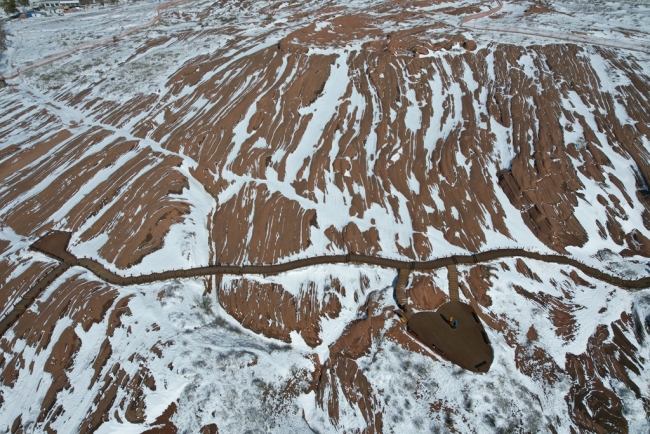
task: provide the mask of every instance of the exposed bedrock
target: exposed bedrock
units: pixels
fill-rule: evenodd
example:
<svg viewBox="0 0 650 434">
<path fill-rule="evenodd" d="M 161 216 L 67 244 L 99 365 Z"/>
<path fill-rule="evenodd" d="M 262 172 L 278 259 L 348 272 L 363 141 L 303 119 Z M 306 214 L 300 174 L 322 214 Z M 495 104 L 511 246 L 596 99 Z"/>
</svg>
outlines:
<svg viewBox="0 0 650 434">
<path fill-rule="evenodd" d="M 223 262 L 246 261 L 272 262 L 311 246 L 314 232 L 322 232 L 330 241 L 328 248 L 375 254 L 387 249 L 415 259 L 435 255 L 430 230 L 439 230 L 448 243 L 475 251 L 486 245 L 488 231 L 513 237 L 505 222 L 506 208 L 514 206 L 533 235 L 554 250 L 565 254 L 567 246 L 582 246 L 589 238 L 587 231 L 594 223 L 575 211 L 580 206 L 592 207 L 605 216 L 597 221 L 603 237 L 627 253 L 648 255 L 648 228 L 638 228 L 634 234 L 628 223 L 630 212 L 643 214 L 647 225 L 650 203 L 647 198 L 648 157 L 642 140 L 650 140 L 647 130 L 649 107 L 648 80 L 633 62 L 617 57 L 607 50 L 593 49 L 591 54 L 576 46 L 548 45 L 527 48 L 501 45 L 474 51 L 449 52 L 442 50 L 432 57 L 396 55 L 389 49 L 370 48 L 335 55 L 297 53 L 286 49 L 288 42 L 238 59 L 226 82 L 217 74 L 196 78 L 181 72 L 169 81 L 178 88 L 196 86 L 195 91 L 178 99 L 165 113 L 176 113 L 149 132 L 154 139 L 167 138 L 165 147 L 174 151 L 182 149 L 199 162 L 202 171 L 199 179 L 213 196 L 221 198 L 211 234 Z M 626 79 L 610 77 L 593 58 L 617 68 Z M 211 103 L 188 118 L 182 114 L 201 98 Z M 303 46 L 311 33 L 305 29 L 286 39 Z M 218 66 L 218 60 L 192 64 L 200 72 Z M 233 195 L 224 192 L 240 181 L 246 185 Z M 636 186 L 621 181 L 634 172 Z M 633 125 L 619 116 L 624 111 L 632 118 Z M 407 35 L 390 34 L 392 43 Z"/>
<path fill-rule="evenodd" d="M 387 294 L 373 291 L 358 313 L 360 318 L 349 325 L 339 338 L 329 348 L 329 358 L 316 365 L 312 387 L 316 390 L 316 404 L 327 413 L 333 425 L 342 428 L 341 421 L 345 415 L 358 410 L 366 426 L 364 432 L 372 433 L 383 432 L 382 415 L 376 398 L 376 394 L 357 361 L 362 357 L 371 355 L 373 346 L 376 341 L 385 337 L 392 340 L 405 342 L 413 347 L 418 346 L 409 342 L 398 322 L 390 309 L 382 308 L 382 299 Z"/>
<path fill-rule="evenodd" d="M 580 429 L 590 432 L 629 432 L 624 399 L 638 399 L 647 414 L 650 404 L 648 393 L 639 386 L 645 367 L 642 347 L 650 330 L 634 306 L 611 323 L 598 325 L 588 340 L 585 350 L 578 354 L 567 353 L 564 363 L 560 365 L 551 357 L 539 338 L 539 323 L 521 331 L 515 311 L 501 316 L 490 312 L 489 285 L 498 284 L 497 270 L 478 265 L 463 273 L 468 285 L 462 284 L 465 294 L 476 307 L 483 307 L 481 317 L 494 329 L 503 334 L 508 345 L 515 348 L 515 361 L 517 368 L 522 374 L 540 381 L 544 389 L 558 387 L 558 383 L 565 382 L 570 385 L 564 398 L 571 421 Z M 558 297 L 542 292 L 532 292 L 514 284 L 514 292 L 537 307 L 539 318 L 548 318 L 556 336 L 561 337 L 563 343 L 573 342 L 578 327 L 577 317 L 584 306 L 574 301 L 576 293 L 595 288 L 575 273 L 561 273 L 566 276 L 562 282 L 551 278 L 551 283 L 562 291 L 563 296 Z M 516 262 L 516 270 L 532 283 L 544 281 L 519 258 Z"/>
<path fill-rule="evenodd" d="M 626 432 L 628 428 L 623 401 L 617 384 L 618 382 L 633 393 L 636 398 L 641 400 L 646 415 L 650 409 L 650 402 L 646 391 L 641 390 L 634 379 L 643 373 L 643 358 L 639 361 L 638 347 L 641 342 L 631 342 L 621 331 L 630 331 L 637 325 L 632 315 L 623 312 L 621 319 L 609 325 L 601 325 L 590 339 L 585 353 L 578 355 L 567 355 L 566 370 L 572 381 L 572 385 L 566 401 L 575 424 L 582 429 L 597 432 Z"/>
<path fill-rule="evenodd" d="M 84 93 L 63 92 L 58 98 L 64 103 L 74 102 L 82 113 L 98 121 L 95 125 L 72 124 L 58 132 L 45 130 L 63 126 L 55 115 L 31 106 L 8 103 L 2 108 L 31 120 L 40 133 L 0 152 L 0 170 L 7 178 L 0 192 L 0 218 L 21 236 L 41 235 L 58 222 L 79 235 L 78 242 L 103 240 L 96 253 L 120 268 L 128 268 L 162 247 L 171 224 L 183 223 L 194 207 L 184 197 L 193 176 L 217 204 L 208 222 L 215 263 L 270 263 L 308 250 L 343 251 L 424 259 L 439 255 L 435 249 L 446 243 L 475 251 L 491 246 L 490 240 L 516 237 L 519 244 L 529 244 L 508 213 L 514 206 L 530 233 L 560 254 L 597 236 L 612 250 L 627 255 L 650 255 L 650 171 L 647 144 L 650 139 L 650 81 L 635 61 L 607 50 L 566 45 L 531 46 L 495 45 L 470 51 L 464 38 L 455 35 L 435 42 L 426 39 L 422 29 L 374 35 L 362 49 L 297 52 L 287 46 L 317 47 L 323 31 L 309 26 L 285 37 L 282 43 L 233 59 L 203 56 L 183 67 L 167 81 L 171 93 L 157 103 L 149 95 L 118 105 Z M 139 115 L 131 128 L 134 137 L 158 141 L 165 151 L 182 154 L 197 164 L 187 171 L 181 170 L 183 158 L 148 148 L 136 140 L 115 136 L 111 129 L 128 121 L 125 109 Z M 341 35 L 354 40 L 354 29 Z M 38 171 L 28 166 L 38 160 Z M 633 224 L 640 214 L 643 225 Z"/>
<path fill-rule="evenodd" d="M 361 277 L 359 288 L 346 288 L 334 277 L 324 284 L 310 283 L 301 287 L 294 296 L 278 285 L 258 282 L 248 278 L 234 279 L 226 284 L 222 283 L 219 290 L 219 301 L 223 308 L 246 327 L 267 337 L 291 342 L 291 332 L 298 332 L 303 340 L 312 348 L 321 344 L 323 331 L 320 326 L 322 322 L 339 316 L 342 308 L 340 299 L 354 299 L 361 305 L 354 314 L 355 320 L 350 322 L 340 336 L 328 344 L 328 357 L 325 361 L 314 356 L 314 369 L 309 389 L 314 391 L 317 406 L 327 413 L 332 424 L 342 428 L 343 419 L 355 414 L 361 417 L 368 432 L 382 432 L 382 415 L 372 387 L 359 364 L 359 359 L 370 356 L 378 341 L 387 339 L 405 348 L 435 358 L 404 332 L 404 328 L 393 312 L 393 307 L 385 304 L 391 295 L 389 291 L 371 291 L 366 277 Z M 424 299 L 421 307 L 426 308 L 437 302 Z"/>
<path fill-rule="evenodd" d="M 26 236 L 44 232 L 52 227 L 52 218 L 63 218 L 71 232 L 79 232 L 81 241 L 87 241 L 99 236 L 115 241 L 105 243 L 99 250 L 100 255 L 120 268 L 124 268 L 137 264 L 148 254 L 162 247 L 164 237 L 172 224 L 182 222 L 191 205 L 176 198 L 188 185 L 188 179 L 177 170 L 182 158 L 139 148 L 137 142 L 113 138 L 111 132 L 97 127 L 77 131 L 77 135 L 53 149 L 49 145 L 54 139 L 35 144 L 35 148 L 12 155 L 12 177 L 0 194 L 0 207 L 6 207 L 1 213 L 0 219 L 18 233 Z M 36 158 L 43 158 L 40 166 L 35 170 L 21 167 Z M 22 199 L 21 192 L 34 191 Z M 94 184 L 91 190 L 89 184 Z"/>
<path fill-rule="evenodd" d="M 338 6 L 324 6 L 328 25 L 311 25 L 317 3 L 283 2 L 274 7 L 293 8 L 296 17 L 251 28 L 248 15 L 218 28 L 188 27 L 185 14 L 165 15 L 166 24 L 110 47 L 110 60 L 121 59 L 120 69 L 165 58 L 164 80 L 140 95 L 117 94 L 135 76 L 129 75 L 105 93 L 101 83 L 118 69 L 111 67 L 93 77 L 81 67 L 60 86 L 48 88 L 46 77 L 78 61 L 73 57 L 23 76 L 0 97 L 0 232 L 0 308 L 6 313 L 56 264 L 26 246 L 44 234 L 56 229 L 73 233 L 71 252 L 135 274 L 166 269 L 209 264 L 271 264 L 309 256 L 349 252 L 415 260 L 444 257 L 463 249 L 474 252 L 512 243 L 524 248 L 541 243 L 582 260 L 596 251 L 650 257 L 650 86 L 647 63 L 627 52 L 560 44 L 527 47 L 469 40 L 451 27 L 429 19 L 433 9 L 444 15 L 481 12 L 480 4 L 459 8 L 435 3 L 391 2 L 369 5 L 363 14 L 345 15 Z M 257 427 L 302 406 L 302 420 L 323 421 L 320 431 L 343 430 L 352 419 L 361 433 L 403 429 L 398 417 L 420 413 L 460 431 L 481 430 L 480 412 L 512 411 L 501 420 L 522 428 L 522 415 L 538 405 L 546 418 L 537 430 L 624 432 L 642 424 L 633 417 L 650 413 L 647 383 L 649 315 L 630 304 L 643 299 L 562 265 L 507 258 L 480 265 L 459 265 L 460 291 L 481 318 L 495 346 L 494 378 L 498 393 L 475 377 L 469 380 L 408 336 L 396 315 L 387 270 L 350 264 L 336 278 L 328 265 L 309 278 L 297 270 L 277 276 L 225 276 L 114 287 L 73 266 L 35 299 L 0 340 L 0 404 L 5 430 L 84 432 L 117 428 L 217 432 L 224 422 L 246 420 L 252 404 L 262 411 Z M 449 297 L 444 268 L 431 273 L 413 272 L 408 290 L 410 308 L 435 311 Z M 224 312 L 260 337 L 192 304 L 204 288 Z M 276 389 L 269 376 L 284 363 L 302 362 Z M 385 32 L 385 14 L 393 14 L 391 23 L 422 19 L 422 27 Z M 640 261 L 619 261 L 631 269 L 607 269 L 618 274 L 645 272 Z M 181 57 L 178 43 L 199 49 L 205 40 L 209 50 Z M 471 407 L 462 393 L 498 399 Z M 214 3 L 219 20 L 229 16 Z M 406 403 L 422 406 L 406 412 Z"/>
<path fill-rule="evenodd" d="M 345 294 L 345 289 L 336 278 L 331 278 L 324 293 L 318 289 L 314 282 L 306 283 L 299 288 L 292 288 L 295 295 L 285 290 L 281 284 L 262 283 L 244 278 L 220 285 L 218 289 L 219 304 L 245 327 L 257 333 L 289 343 L 291 342 L 291 332 L 298 332 L 304 341 L 311 347 L 317 347 L 322 341 L 319 334 L 321 330 L 320 323 L 322 317 L 337 318 L 341 310 L 341 305 L 338 294 Z"/>
</svg>

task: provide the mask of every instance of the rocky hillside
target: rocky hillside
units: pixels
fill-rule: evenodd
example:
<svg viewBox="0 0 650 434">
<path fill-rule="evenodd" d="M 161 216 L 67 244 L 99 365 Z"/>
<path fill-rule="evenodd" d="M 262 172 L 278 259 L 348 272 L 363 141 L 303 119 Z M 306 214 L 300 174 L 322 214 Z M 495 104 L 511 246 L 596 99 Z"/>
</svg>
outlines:
<svg viewBox="0 0 650 434">
<path fill-rule="evenodd" d="M 494 6 L 482 1 L 317 1 L 253 2 L 225 0 L 213 2 L 190 1 L 159 10 L 160 19 L 148 29 L 19 74 L 0 95 L 0 311 L 7 316 L 33 285 L 59 264 L 28 246 L 51 229 L 73 232 L 70 251 L 125 276 L 215 264 L 269 264 L 318 255 L 356 253 L 405 260 L 424 260 L 507 247 L 567 255 L 621 278 L 634 279 L 650 275 L 650 57 L 642 52 L 459 27 L 461 18 Z M 72 267 L 50 284 L 0 340 L 0 428 L 12 432 L 159 432 L 170 429 L 185 432 L 386 432 L 461 431 L 644 432 L 650 410 L 650 291 L 628 291 L 591 278 L 570 267 L 514 258 L 483 265 L 459 266 L 461 299 L 471 304 L 485 324 L 496 355 L 489 374 L 464 372 L 420 345 L 398 320 L 393 290 L 397 270 L 347 265 L 321 265 L 272 276 L 218 276 L 121 287 L 106 283 L 83 268 Z M 512 25 L 524 10 L 528 20 L 571 28 L 576 8 L 519 1 L 506 3 L 498 16 L 481 20 Z M 447 299 L 447 272 L 412 273 L 408 294 L 414 310 L 434 310 Z M 17 71 L 33 51 L 47 56 L 50 46 L 28 36 L 36 24 L 27 21 L 7 26 L 10 45 L 3 73 Z M 83 22 L 71 44 L 112 28 L 109 13 L 90 11 L 39 20 L 37 25 L 59 29 Z M 159 4 L 143 2 L 136 9 L 146 23 Z M 650 27 L 627 36 L 642 39 Z"/>
</svg>

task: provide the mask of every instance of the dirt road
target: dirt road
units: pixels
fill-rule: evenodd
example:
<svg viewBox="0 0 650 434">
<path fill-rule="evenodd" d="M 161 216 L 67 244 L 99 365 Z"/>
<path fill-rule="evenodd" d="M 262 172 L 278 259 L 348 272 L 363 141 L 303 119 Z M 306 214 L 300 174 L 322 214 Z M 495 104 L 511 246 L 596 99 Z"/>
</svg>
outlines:
<svg viewBox="0 0 650 434">
<path fill-rule="evenodd" d="M 471 22 L 491 15 L 501 10 L 505 3 L 501 0 L 497 0 L 498 6 L 493 9 L 464 17 L 460 23 L 460 27 L 481 30 L 536 36 L 570 42 L 590 44 L 614 48 L 650 53 L 650 48 L 640 43 L 620 41 L 571 34 L 559 33 L 538 29 L 533 29 L 507 26 L 478 24 Z M 157 6 L 158 14 L 149 22 L 132 28 L 108 38 L 83 44 L 68 50 L 46 57 L 39 61 L 18 68 L 4 75 L 4 79 L 14 79 L 24 72 L 45 65 L 74 54 L 113 43 L 115 39 L 123 38 L 131 34 L 152 26 L 157 23 L 160 18 L 159 12 L 163 9 L 187 0 L 172 0 Z"/>
<path fill-rule="evenodd" d="M 490 10 L 464 17 L 460 22 L 460 26 L 471 29 L 516 34 L 521 34 L 559 40 L 561 41 L 602 46 L 612 48 L 624 49 L 634 51 L 642 52 L 650 54 L 650 48 L 649 44 L 638 43 L 631 41 L 612 40 L 601 38 L 566 33 L 562 33 L 539 29 L 520 27 L 505 26 L 497 24 L 482 24 L 471 22 L 481 18 L 487 17 L 499 11 L 503 8 L 504 4 L 503 0 L 497 0 L 498 6 Z"/>
<path fill-rule="evenodd" d="M 113 36 L 95 41 L 79 45 L 75 47 L 53 55 L 48 56 L 38 61 L 25 66 L 19 67 L 12 71 L 4 74 L 4 79 L 13 79 L 17 77 L 22 73 L 38 67 L 46 65 L 55 61 L 77 53 L 114 43 L 116 39 L 123 38 L 138 31 L 143 30 L 152 26 L 160 20 L 160 10 L 187 0 L 171 0 L 156 7 L 157 14 L 152 20 L 147 23 L 131 28 Z"/>
</svg>

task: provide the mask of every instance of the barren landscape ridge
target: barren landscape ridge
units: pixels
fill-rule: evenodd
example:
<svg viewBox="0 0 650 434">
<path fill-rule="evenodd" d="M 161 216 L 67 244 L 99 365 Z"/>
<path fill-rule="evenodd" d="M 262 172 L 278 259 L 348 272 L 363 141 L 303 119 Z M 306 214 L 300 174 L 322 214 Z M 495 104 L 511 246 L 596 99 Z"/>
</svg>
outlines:
<svg viewBox="0 0 650 434">
<path fill-rule="evenodd" d="M 0 57 L 0 430 L 12 433 L 167 432 L 227 433 L 256 432 L 380 433 L 387 432 L 650 432 L 650 5 L 643 1 L 529 0 L 305 0 L 143 1 L 67 6 L 4 20 L 5 46 Z"/>
</svg>

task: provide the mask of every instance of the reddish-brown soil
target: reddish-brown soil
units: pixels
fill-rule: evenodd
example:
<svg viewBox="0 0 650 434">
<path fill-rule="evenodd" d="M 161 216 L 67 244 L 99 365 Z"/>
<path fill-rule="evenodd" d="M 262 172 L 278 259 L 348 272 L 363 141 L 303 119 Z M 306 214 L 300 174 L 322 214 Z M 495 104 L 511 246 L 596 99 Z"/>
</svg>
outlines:
<svg viewBox="0 0 650 434">
<path fill-rule="evenodd" d="M 403 326 L 389 309 L 379 309 L 380 302 L 376 293 L 371 293 L 366 303 L 359 312 L 363 318 L 349 325 L 340 337 L 329 349 L 329 359 L 325 361 L 317 361 L 312 387 L 316 392 L 317 405 L 326 411 L 332 421 L 338 426 L 340 415 L 339 406 L 344 404 L 357 406 L 367 424 L 367 432 L 381 432 L 381 422 L 382 412 L 376 410 L 375 392 L 355 360 L 370 353 L 370 349 L 372 344 L 387 327 L 386 336 L 390 339 L 399 344 L 431 356 L 425 352 L 407 336 Z"/>
<path fill-rule="evenodd" d="M 1 136 L 8 143 L 0 153 L 2 225 L 24 239 L 36 240 L 56 227 L 73 232 L 82 243 L 105 236 L 109 240 L 96 254 L 123 271 L 164 246 L 171 225 L 186 221 L 194 206 L 183 198 L 193 176 L 216 202 L 208 223 L 211 264 L 231 264 L 129 278 L 67 253 L 63 234 L 42 240 L 34 246 L 65 264 L 47 263 L 40 254 L 18 277 L 14 254 L 0 262 L 0 303 L 13 319 L 3 330 L 0 374 L 4 387 L 13 388 L 28 363 L 24 345 L 48 356 L 47 374 L 54 379 L 38 409 L 39 429 L 50 430 L 63 410 L 58 398 L 71 390 L 70 367 L 80 348 L 79 334 L 107 318 L 107 336 L 114 336 L 132 310 L 120 287 L 176 278 L 230 274 L 273 274 L 320 263 L 347 263 L 414 268 L 408 294 L 414 310 L 434 310 L 442 307 L 447 295 L 429 280 L 430 271 L 458 262 L 472 266 L 461 270 L 460 289 L 479 318 L 513 348 L 517 371 L 552 386 L 566 380 L 572 384 L 565 403 L 576 430 L 619 433 L 629 429 L 622 396 L 611 380 L 630 389 L 648 414 L 647 393 L 634 382 L 643 372 L 638 343 L 626 338 L 642 325 L 627 313 L 613 323 L 599 325 L 582 354 L 569 354 L 565 363 L 552 359 L 540 341 L 541 329 L 518 330 L 515 320 L 494 315 L 493 286 L 499 277 L 499 258 L 518 257 L 514 267 L 523 280 L 540 281 L 528 259 L 571 265 L 587 275 L 628 289 L 648 288 L 650 279 L 624 280 L 566 257 L 511 250 L 444 257 L 429 233 L 437 230 L 448 243 L 474 253 L 489 249 L 490 231 L 512 238 L 505 215 L 514 207 L 533 236 L 561 255 L 598 237 L 618 254 L 650 257 L 649 159 L 644 140 L 650 140 L 650 89 L 646 71 L 631 55 L 567 44 L 528 46 L 477 43 L 416 8 L 437 3 L 396 1 L 370 5 L 364 13 L 348 14 L 345 7 L 324 6 L 318 13 L 301 10 L 300 1 L 283 5 L 294 10 L 289 26 L 308 15 L 328 17 L 330 27 L 299 26 L 271 47 L 245 52 L 259 40 L 247 40 L 230 25 L 222 30 L 175 32 L 179 42 L 203 32 L 229 37 L 226 46 L 183 63 L 169 76 L 164 97 L 151 92 L 116 102 L 71 76 L 72 84 L 47 91 L 54 104 L 72 108 L 93 127 L 64 119 L 23 87 L 3 90 Z M 364 288 L 369 300 L 330 349 L 328 360 L 316 360 L 313 386 L 318 405 L 338 425 L 344 402 L 358 408 L 369 432 L 380 432 L 383 425 L 378 396 L 359 363 L 381 337 L 437 361 L 436 357 L 408 334 L 395 315 Z M 321 300 L 314 287 L 289 288 L 242 276 L 236 286 L 219 283 L 214 289 L 224 310 L 252 331 L 287 342 L 295 331 L 312 347 L 321 343 L 321 319 L 338 317 L 341 296 L 346 290 L 331 277 L 331 291 Z M 131 424 L 155 419 L 156 429 L 173 430 L 177 403 L 154 415 L 143 397 L 157 388 L 152 371 L 128 372 L 113 356 L 119 349 L 106 337 L 88 367 L 96 392 L 79 431 L 93 431 L 118 412 Z M 298 148 L 314 115 L 300 114 L 321 98 L 339 57 L 309 49 L 342 47 L 362 41 L 361 49 L 347 52 L 348 81 L 341 102 L 306 157 L 297 163 L 289 158 Z M 522 286 L 514 287 L 516 296 L 535 304 L 548 317 L 557 336 L 570 341 L 579 329 L 576 301 Z M 336 191 L 351 199 L 340 214 L 350 220 L 336 227 L 317 209 L 324 191 Z M 603 85 L 591 59 L 598 54 L 623 78 L 614 94 Z M 588 233 L 585 217 L 575 213 L 578 205 L 603 210 L 598 233 Z M 290 262 L 313 244 L 315 234 L 328 238 L 323 257 Z M 151 55 L 167 41 L 165 36 L 135 45 L 126 59 Z M 406 113 L 411 89 L 423 120 L 416 132 L 407 128 Z M 406 239 L 380 236 L 383 223 L 408 225 Z M 250 134 L 234 156 L 235 129 L 250 110 L 253 114 L 243 129 Z M 436 13 L 454 16 L 480 12 L 480 5 L 457 9 L 451 2 Z M 46 298 L 38 298 L 55 269 L 68 272 Z M 629 160 L 637 182 L 626 182 L 612 155 Z M 577 271 L 571 271 L 562 285 L 593 289 Z M 610 192 L 586 198 L 584 182 L 607 186 Z M 587 119 L 567 102 L 568 96 L 588 107 L 594 119 Z M 51 337 L 61 317 L 71 321 L 57 340 Z M 643 226 L 630 230 L 630 209 L 642 216 Z M 377 208 L 386 212 L 387 221 L 366 221 Z M 275 177 L 293 190 L 282 194 L 272 186 Z M 450 414 L 455 411 L 439 400 L 430 408 Z M 26 429 L 20 416 L 9 422 L 13 431 Z M 497 149 L 511 148 L 513 158 L 496 158 Z M 180 168 L 186 158 L 197 163 L 189 172 Z M 567 139 L 576 129 L 583 132 L 575 144 Z M 380 259 L 387 250 L 404 261 Z M 162 343 L 152 343 L 150 352 L 161 355 Z M 420 19 L 422 27 L 394 25 Z M 532 66 L 532 74 L 520 65 L 524 57 Z M 217 432 L 217 425 L 206 425 L 202 432 Z M 39 188 L 55 172 L 58 180 Z M 15 99 L 16 92 L 25 92 L 25 102 Z M 356 254 L 327 256 L 334 250 Z M 101 173 L 119 165 L 107 179 Z M 10 247 L 0 240 L 0 253 Z M 528 13 L 545 12 L 536 5 Z M 191 21 L 185 11 L 177 19 Z M 619 118 L 619 107 L 630 119 Z"/>
<path fill-rule="evenodd" d="M 409 307 L 417 311 L 428 310 L 434 310 L 447 301 L 447 294 L 444 288 L 440 288 L 434 284 L 432 277 L 435 276 L 435 271 L 431 273 L 412 273 L 407 293 L 409 300 Z"/>
<path fill-rule="evenodd" d="M 335 278 L 331 280 L 329 286 L 331 290 L 321 300 L 313 283 L 300 288 L 300 296 L 296 297 L 285 291 L 281 285 L 262 284 L 246 279 L 234 282 L 229 288 L 224 285 L 219 285 L 219 302 L 226 311 L 235 318 L 245 327 L 267 336 L 287 342 L 291 342 L 290 334 L 294 331 L 298 332 L 308 345 L 315 347 L 321 343 L 319 321 L 321 317 L 337 318 L 342 308 L 337 294 L 345 290 Z"/>
<path fill-rule="evenodd" d="M 525 11 L 524 15 L 540 14 L 547 13 L 556 12 L 551 9 L 545 5 L 541 4 L 534 4 L 531 6 Z"/>
<path fill-rule="evenodd" d="M 566 399 L 573 420 L 580 429 L 598 432 L 623 432 L 629 429 L 624 413 L 623 404 L 619 396 L 603 382 L 603 378 L 614 378 L 629 387 L 637 397 L 641 397 L 643 393 L 630 377 L 630 372 L 639 375 L 642 369 L 637 356 L 637 347 L 622 334 L 622 330 L 633 326 L 632 317 L 624 313 L 620 319 L 609 326 L 602 324 L 590 339 L 585 353 L 578 355 L 567 355 L 566 371 L 572 380 L 571 389 Z M 646 412 L 650 409 L 647 400 L 644 400 L 644 408 Z M 612 342 L 605 342 L 610 338 Z"/>
</svg>

